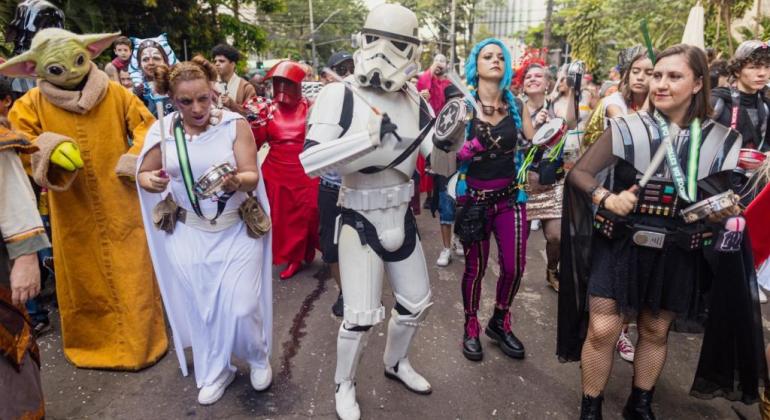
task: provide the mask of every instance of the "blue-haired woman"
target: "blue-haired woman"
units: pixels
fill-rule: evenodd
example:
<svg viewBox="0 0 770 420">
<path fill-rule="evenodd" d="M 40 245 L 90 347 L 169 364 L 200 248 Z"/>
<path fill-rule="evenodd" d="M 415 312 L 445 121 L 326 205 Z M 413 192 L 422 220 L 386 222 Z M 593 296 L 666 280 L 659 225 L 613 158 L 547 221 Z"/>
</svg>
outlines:
<svg viewBox="0 0 770 420">
<path fill-rule="evenodd" d="M 485 331 L 486 335 L 495 340 L 506 355 L 513 358 L 523 358 L 525 353 L 523 343 L 512 333 L 509 310 L 524 272 L 527 229 L 525 204 L 526 196 L 517 180 L 518 167 L 521 160 L 521 147 L 518 140 L 520 130 L 527 139 L 534 135 L 529 113 L 520 114 L 521 105 L 517 103 L 509 89 L 512 77 L 511 59 L 507 48 L 500 40 L 489 38 L 475 45 L 466 63 L 467 84 L 472 87 L 480 114 L 476 113 L 469 124 L 465 142 L 458 153 L 458 159 L 461 163 L 457 213 L 455 230 L 463 244 L 466 262 L 462 283 L 462 293 L 465 316 L 465 331 L 463 339 L 463 353 L 468 360 L 481 361 L 483 354 L 479 338 L 480 326 L 477 316 L 479 305 L 482 280 L 487 266 L 491 233 L 494 232 L 499 255 L 500 273 L 497 285 L 494 314 Z"/>
</svg>

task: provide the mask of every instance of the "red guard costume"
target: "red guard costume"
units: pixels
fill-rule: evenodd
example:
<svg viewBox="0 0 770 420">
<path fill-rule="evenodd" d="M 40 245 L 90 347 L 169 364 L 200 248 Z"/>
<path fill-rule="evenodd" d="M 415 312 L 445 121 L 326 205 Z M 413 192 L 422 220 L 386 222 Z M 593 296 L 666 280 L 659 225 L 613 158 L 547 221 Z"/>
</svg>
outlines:
<svg viewBox="0 0 770 420">
<path fill-rule="evenodd" d="M 266 75 L 266 79 L 272 79 L 274 95 L 273 101 L 255 96 L 244 105 L 250 114 L 251 127 L 259 148 L 266 142 L 270 145 L 270 150 L 262 166 L 270 206 L 273 229 L 273 265 L 288 263 L 286 269 L 279 274 L 281 279 L 291 278 L 300 268 L 303 259 L 307 264 L 313 260 L 319 243 L 318 234 L 319 215 L 317 206 L 318 180 L 307 177 L 299 159 L 305 139 L 307 114 L 310 104 L 301 94 L 301 82 L 306 74 L 299 64 L 291 61 L 282 61 L 274 66 Z"/>
</svg>

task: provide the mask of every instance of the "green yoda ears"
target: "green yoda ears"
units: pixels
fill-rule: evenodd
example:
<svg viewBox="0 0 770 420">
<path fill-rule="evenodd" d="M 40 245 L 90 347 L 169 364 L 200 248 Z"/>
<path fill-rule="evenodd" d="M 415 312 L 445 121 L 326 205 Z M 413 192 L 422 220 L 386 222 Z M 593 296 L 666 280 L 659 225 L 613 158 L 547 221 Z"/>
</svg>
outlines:
<svg viewBox="0 0 770 420">
<path fill-rule="evenodd" d="M 58 28 L 46 28 L 37 33 L 32 40 L 30 50 L 12 58 L 0 66 L 0 74 L 13 77 L 38 77 L 64 89 L 74 89 L 79 85 L 91 69 L 91 59 L 97 56 L 110 45 L 121 33 L 80 35 Z"/>
</svg>

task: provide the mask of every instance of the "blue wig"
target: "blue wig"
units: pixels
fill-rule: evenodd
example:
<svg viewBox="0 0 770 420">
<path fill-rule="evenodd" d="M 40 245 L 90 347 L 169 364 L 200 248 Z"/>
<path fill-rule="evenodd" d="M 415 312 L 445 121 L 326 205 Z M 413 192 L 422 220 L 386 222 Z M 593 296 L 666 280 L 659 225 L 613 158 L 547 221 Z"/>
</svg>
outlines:
<svg viewBox="0 0 770 420">
<path fill-rule="evenodd" d="M 490 44 L 494 44 L 500 47 L 502 51 L 504 59 L 504 73 L 499 86 L 504 93 L 504 98 L 509 107 L 509 112 L 514 120 L 515 124 L 518 129 L 522 128 L 521 118 L 518 111 L 515 100 L 510 88 L 513 76 L 512 61 L 511 56 L 507 47 L 501 40 L 494 38 L 488 38 L 476 44 L 471 51 L 465 65 L 465 71 L 467 84 L 471 87 L 478 88 L 477 58 L 480 52 L 484 47 Z"/>
</svg>

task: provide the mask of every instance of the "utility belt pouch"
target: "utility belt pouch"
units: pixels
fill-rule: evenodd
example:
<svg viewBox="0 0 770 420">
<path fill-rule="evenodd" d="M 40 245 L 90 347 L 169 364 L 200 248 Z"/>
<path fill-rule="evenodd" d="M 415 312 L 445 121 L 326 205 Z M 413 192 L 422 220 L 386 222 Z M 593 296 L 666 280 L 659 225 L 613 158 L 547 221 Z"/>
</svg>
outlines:
<svg viewBox="0 0 770 420">
<path fill-rule="evenodd" d="M 596 213 L 594 217 L 593 227 L 596 232 L 609 239 L 616 239 L 626 234 L 628 229 L 626 218 L 615 214 L 608 210 L 601 208 Z"/>
<path fill-rule="evenodd" d="M 456 217 L 454 228 L 454 232 L 462 242 L 474 242 L 486 239 L 486 225 L 487 221 L 486 212 L 487 208 L 486 204 L 476 203 L 469 199 L 461 208 Z"/>
<path fill-rule="evenodd" d="M 167 194 L 166 197 L 155 205 L 152 211 L 152 215 L 153 223 L 156 228 L 169 234 L 173 233 L 177 221 L 179 208 L 175 202 L 171 194 Z"/>
<path fill-rule="evenodd" d="M 248 192 L 248 196 L 241 204 L 238 209 L 239 214 L 246 226 L 248 236 L 255 239 L 258 239 L 265 235 L 271 228 L 271 219 L 266 213 L 257 199 L 251 192 Z"/>
<path fill-rule="evenodd" d="M 696 224 L 694 225 L 689 225 L 678 229 L 677 234 L 676 243 L 682 250 L 691 251 L 702 249 L 713 245 L 715 237 L 714 232 L 701 224 Z"/>
</svg>

